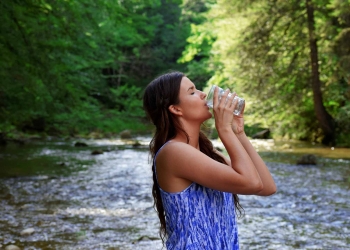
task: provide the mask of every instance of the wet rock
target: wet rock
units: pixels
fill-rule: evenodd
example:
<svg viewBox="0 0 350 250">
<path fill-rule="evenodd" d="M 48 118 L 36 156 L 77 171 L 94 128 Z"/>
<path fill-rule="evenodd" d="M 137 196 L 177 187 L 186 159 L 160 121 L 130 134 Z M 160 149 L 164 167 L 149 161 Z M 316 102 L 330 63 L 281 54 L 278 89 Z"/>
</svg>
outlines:
<svg viewBox="0 0 350 250">
<path fill-rule="evenodd" d="M 142 241 L 147 240 L 151 240 L 151 241 L 155 240 L 159 240 L 159 238 L 157 237 L 153 237 L 145 235 L 144 235 L 140 237 L 136 240 L 131 243 L 136 244 L 134 243 Z"/>
<path fill-rule="evenodd" d="M 253 139 L 268 139 L 270 135 L 270 130 L 268 129 L 266 129 L 257 133 L 252 136 Z"/>
<path fill-rule="evenodd" d="M 27 236 L 32 234 L 36 231 L 35 230 L 34 228 L 28 228 L 24 230 L 20 233 L 22 236 Z"/>
<path fill-rule="evenodd" d="M 93 150 L 91 153 L 91 155 L 97 155 L 105 153 L 101 150 Z"/>
<path fill-rule="evenodd" d="M 36 226 L 42 226 L 44 224 L 43 221 L 37 221 L 36 224 Z"/>
<path fill-rule="evenodd" d="M 132 147 L 137 148 L 141 146 L 141 143 L 139 141 L 135 141 L 132 145 Z"/>
<path fill-rule="evenodd" d="M 88 145 L 86 143 L 82 142 L 77 142 L 73 145 L 76 147 L 87 147 Z"/>
<path fill-rule="evenodd" d="M 317 160 L 315 155 L 311 154 L 304 154 L 306 155 L 302 155 L 297 161 L 297 165 L 317 165 Z"/>
<path fill-rule="evenodd" d="M 283 144 L 281 147 L 281 149 L 292 149 L 292 146 L 288 144 Z"/>
<path fill-rule="evenodd" d="M 121 132 L 120 133 L 120 138 L 123 139 L 131 139 L 132 138 L 131 133 L 131 131 L 129 130 L 125 130 Z"/>
<path fill-rule="evenodd" d="M 5 250 L 21 250 L 18 246 L 14 245 L 9 245 L 5 247 Z"/>
</svg>

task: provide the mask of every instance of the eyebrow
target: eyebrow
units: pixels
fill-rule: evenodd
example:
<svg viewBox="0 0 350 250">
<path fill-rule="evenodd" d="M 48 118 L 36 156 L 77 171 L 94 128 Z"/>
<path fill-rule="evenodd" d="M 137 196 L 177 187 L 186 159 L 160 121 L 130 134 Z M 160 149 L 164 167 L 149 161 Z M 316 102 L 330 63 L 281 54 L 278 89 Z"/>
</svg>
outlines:
<svg viewBox="0 0 350 250">
<path fill-rule="evenodd" d="M 193 90 L 194 88 L 194 86 L 190 87 L 187 91 L 188 93 L 189 90 Z"/>
</svg>

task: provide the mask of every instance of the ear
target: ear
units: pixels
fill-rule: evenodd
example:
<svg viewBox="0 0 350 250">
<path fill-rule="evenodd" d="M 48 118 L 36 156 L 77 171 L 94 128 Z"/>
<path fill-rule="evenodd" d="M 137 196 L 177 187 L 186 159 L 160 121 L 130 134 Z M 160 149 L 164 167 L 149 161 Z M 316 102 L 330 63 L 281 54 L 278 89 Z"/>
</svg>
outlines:
<svg viewBox="0 0 350 250">
<path fill-rule="evenodd" d="M 168 109 L 169 109 L 169 110 L 172 114 L 179 115 L 179 116 L 182 115 L 182 111 L 181 110 L 178 106 L 174 105 L 170 105 Z"/>
</svg>

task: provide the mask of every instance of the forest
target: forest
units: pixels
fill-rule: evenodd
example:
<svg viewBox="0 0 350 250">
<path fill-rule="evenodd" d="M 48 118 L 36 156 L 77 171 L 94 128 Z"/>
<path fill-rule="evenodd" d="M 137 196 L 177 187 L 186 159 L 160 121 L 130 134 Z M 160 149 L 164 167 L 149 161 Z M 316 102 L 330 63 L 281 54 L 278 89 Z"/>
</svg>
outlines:
<svg viewBox="0 0 350 250">
<path fill-rule="evenodd" d="M 142 106 L 143 89 L 157 75 L 173 70 L 182 71 L 196 84 L 197 88 L 206 92 L 212 84 L 233 90 L 246 100 L 245 124 L 248 135 L 269 128 L 272 138 L 303 140 L 333 146 L 350 147 L 350 0 L 245 0 L 92 0 L 2 0 L 0 4 L 0 55 L 0 145 L 9 140 L 33 136 L 84 137 L 98 136 L 103 137 L 115 136 L 127 129 L 136 134 L 152 133 L 152 126 L 147 122 Z"/>
</svg>

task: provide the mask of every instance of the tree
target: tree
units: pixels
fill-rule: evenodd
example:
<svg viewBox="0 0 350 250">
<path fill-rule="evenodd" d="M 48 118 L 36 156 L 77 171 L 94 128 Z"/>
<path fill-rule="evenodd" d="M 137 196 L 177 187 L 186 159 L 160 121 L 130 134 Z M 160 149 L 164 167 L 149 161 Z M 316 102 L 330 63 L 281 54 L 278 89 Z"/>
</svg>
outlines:
<svg viewBox="0 0 350 250">
<path fill-rule="evenodd" d="M 349 102 L 343 99 L 345 91 L 341 85 L 342 77 L 346 78 L 345 71 L 339 77 L 339 59 L 335 56 L 334 47 L 340 48 L 336 45 L 335 38 L 344 31 L 344 21 L 341 28 L 339 24 L 347 15 L 350 4 L 343 1 L 340 8 L 340 1 L 328 1 L 324 0 L 304 2 L 300 0 L 286 1 L 266 0 L 235 1 L 221 0 L 208 15 L 212 17 L 217 38 L 210 53 L 217 55 L 211 60 L 223 62 L 224 67 L 210 80 L 214 83 L 222 84 L 226 82 L 244 95 L 249 95 L 252 100 L 247 109 L 248 113 L 253 114 L 255 121 L 259 121 L 272 128 L 275 136 L 280 135 L 289 138 L 316 140 L 323 139 L 323 143 L 328 144 L 334 143 L 335 134 L 338 130 L 337 142 L 340 142 L 339 129 L 345 137 L 350 134 L 347 126 L 335 129 L 335 124 L 339 124 L 339 110 L 348 110 Z M 310 11 L 310 5 L 315 12 Z"/>
<path fill-rule="evenodd" d="M 207 0 L 184 0 L 182 7 L 183 9 L 182 22 L 188 24 L 190 28 L 190 33 L 187 39 L 186 48 L 182 51 L 182 56 L 178 59 L 178 63 L 185 65 L 186 74 L 196 85 L 197 89 L 203 89 L 214 73 L 215 67 L 210 60 L 212 46 L 216 38 L 214 33 L 210 28 L 210 22 L 208 17 L 206 16 L 213 4 L 213 1 Z"/>
<path fill-rule="evenodd" d="M 311 0 L 306 0 L 306 4 L 307 20 L 309 35 L 310 56 L 311 66 L 311 73 L 313 97 L 314 107 L 317 118 L 323 131 L 324 135 L 323 143 L 328 144 L 335 145 L 335 129 L 334 120 L 332 116 L 328 113 L 323 104 L 323 101 L 321 89 L 321 83 L 319 73 L 319 67 L 318 48 L 316 36 L 315 31 L 315 25 L 314 8 Z"/>
</svg>

